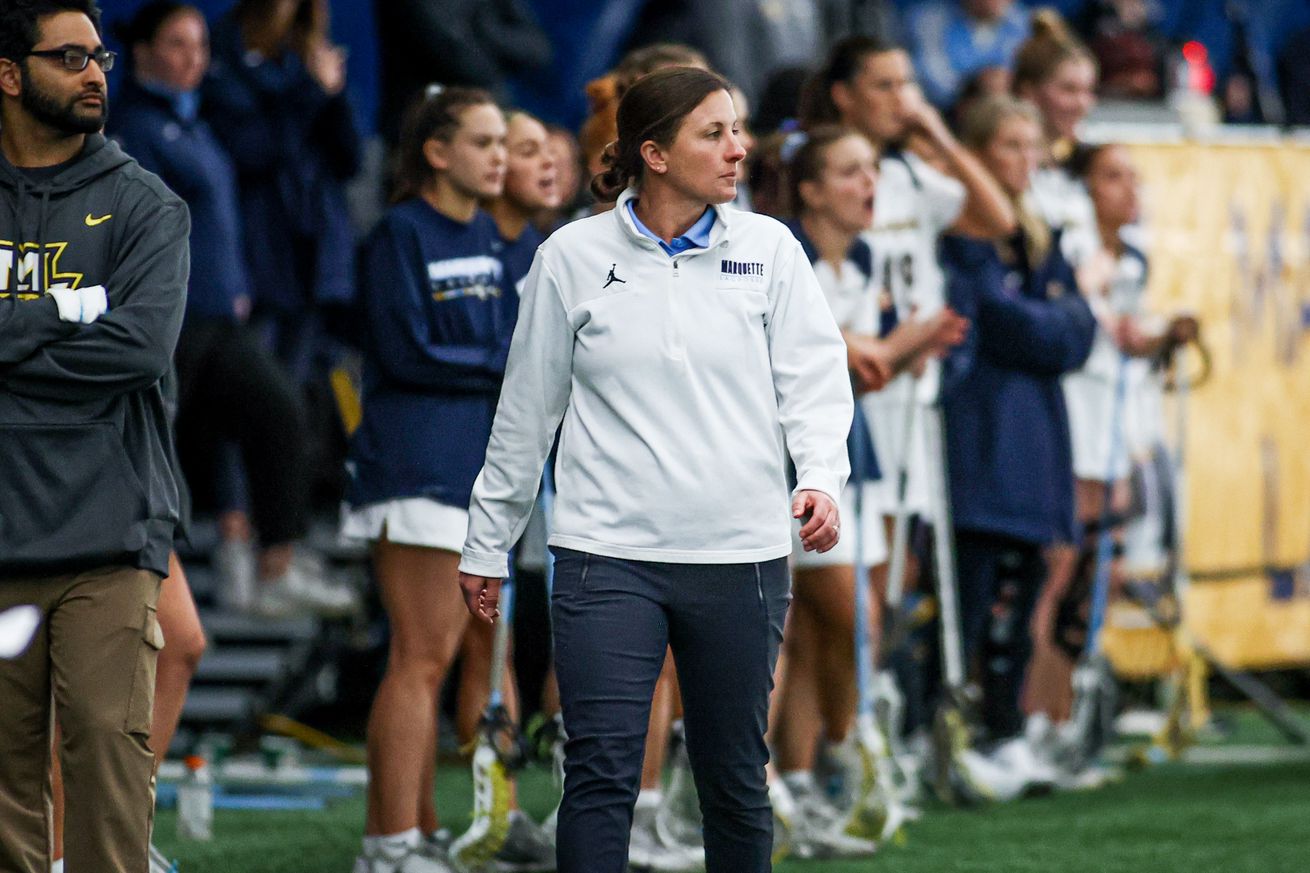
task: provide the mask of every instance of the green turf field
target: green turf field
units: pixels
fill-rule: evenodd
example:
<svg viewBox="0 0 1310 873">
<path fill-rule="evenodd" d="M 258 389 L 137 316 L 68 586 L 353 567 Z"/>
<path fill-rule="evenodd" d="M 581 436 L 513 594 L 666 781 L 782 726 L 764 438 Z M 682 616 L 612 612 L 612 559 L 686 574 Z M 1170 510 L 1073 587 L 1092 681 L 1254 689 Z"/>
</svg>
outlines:
<svg viewBox="0 0 1310 873">
<path fill-rule="evenodd" d="M 977 811 L 959 811 L 935 807 L 908 832 L 905 846 L 887 846 L 876 859 L 859 862 L 787 862 L 776 868 L 782 873 L 845 873 L 878 869 L 900 873 L 1237 873 L 1299 873 L 1310 870 L 1310 757 L 1257 764 L 1169 764 L 1131 775 L 1122 783 L 1091 794 L 1039 798 Z M 175 813 L 160 811 L 155 841 L 168 857 L 179 859 L 181 873 L 263 873 L 349 871 L 364 820 L 362 797 L 335 802 L 325 813 L 215 812 L 215 840 L 210 844 L 180 843 L 174 838 Z M 451 826 L 462 829 L 471 803 L 467 772 L 449 766 L 439 777 L 438 799 Z M 540 818 L 555 801 L 548 775 L 534 772 L 523 777 L 524 806 Z M 1258 727 L 1242 731 L 1242 739 L 1274 740 Z"/>
</svg>

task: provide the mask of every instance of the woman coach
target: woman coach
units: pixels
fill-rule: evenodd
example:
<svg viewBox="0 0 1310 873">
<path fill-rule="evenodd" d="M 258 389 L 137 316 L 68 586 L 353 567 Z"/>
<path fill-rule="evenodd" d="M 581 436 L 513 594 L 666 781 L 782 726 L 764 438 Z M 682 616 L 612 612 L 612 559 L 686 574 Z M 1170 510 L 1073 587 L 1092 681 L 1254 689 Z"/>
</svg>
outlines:
<svg viewBox="0 0 1310 873">
<path fill-rule="evenodd" d="M 568 742 L 557 851 L 560 873 L 623 871 L 651 697 L 667 644 L 674 651 L 684 700 L 688 746 L 702 801 L 708 871 L 768 871 L 772 823 L 765 782 L 765 728 L 771 677 L 789 599 L 786 557 L 790 551 L 786 454 L 790 453 L 798 483 L 789 501 L 806 550 L 828 550 L 838 539 L 837 497 L 849 472 L 845 443 L 853 412 L 844 345 L 801 247 L 781 222 L 724 207 L 736 194 L 736 165 L 745 155 L 726 82 L 706 71 L 677 67 L 646 76 L 626 93 L 618 110 L 619 139 L 606 150 L 608 169 L 592 182 L 598 197 L 619 200 L 613 211 L 571 223 L 542 244 L 528 277 L 485 463 L 474 487 L 460 580 L 471 613 L 492 622 L 509 550 L 526 523 L 547 452 L 563 419 L 556 474 L 558 490 L 551 544 L 556 560 L 553 606 L 557 670 Z"/>
</svg>

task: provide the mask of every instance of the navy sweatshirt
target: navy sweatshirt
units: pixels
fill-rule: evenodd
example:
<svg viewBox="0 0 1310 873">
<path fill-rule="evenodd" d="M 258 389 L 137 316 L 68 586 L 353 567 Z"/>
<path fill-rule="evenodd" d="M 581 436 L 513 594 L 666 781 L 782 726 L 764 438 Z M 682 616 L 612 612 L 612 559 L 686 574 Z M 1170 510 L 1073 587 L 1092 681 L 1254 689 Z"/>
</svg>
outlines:
<svg viewBox="0 0 1310 873">
<path fill-rule="evenodd" d="M 482 466 L 518 309 L 518 296 L 507 280 L 502 262 L 496 257 L 499 239 L 494 222 L 482 212 L 466 225 L 444 216 L 419 198 L 392 206 L 362 247 L 359 281 L 366 365 L 363 394 L 363 419 L 352 440 L 348 462 L 350 478 L 346 499 L 353 507 L 406 497 L 424 497 L 462 509 L 468 506 L 473 483 Z"/>
<path fill-rule="evenodd" d="M 249 310 L 251 289 L 242 244 L 241 218 L 237 201 L 236 174 L 231 160 L 204 121 L 183 116 L 175 100 L 128 80 L 124 86 L 110 118 L 108 132 L 145 169 L 158 175 L 189 207 L 192 225 L 190 240 L 191 269 L 186 306 L 186 320 L 240 320 Z"/>
<path fill-rule="evenodd" d="M 317 303 L 344 304 L 354 299 L 354 237 L 343 184 L 358 172 L 363 146 L 346 92 L 331 96 L 325 93 L 292 51 L 267 59 L 245 49 L 235 17 L 230 15 L 213 27 L 213 63 L 203 87 L 202 114 L 212 122 L 213 131 L 233 159 L 237 171 L 249 269 L 256 305 L 266 311 L 297 314 Z"/>
<path fill-rule="evenodd" d="M 869 424 L 863 413 L 860 403 L 855 403 L 851 432 L 846 440 L 851 469 L 850 482 L 881 480 L 882 475 Z M 873 255 L 870 246 L 861 237 L 856 237 L 846 257 L 847 262 L 852 263 L 867 282 L 872 277 Z M 799 219 L 784 222 L 799 242 L 811 264 L 818 263 L 820 256 L 817 249 L 805 232 Z M 895 326 L 894 320 L 889 323 L 884 312 L 880 320 L 879 335 L 884 335 Z M 867 436 L 861 442 L 856 439 L 856 427 L 863 427 Z"/>
<path fill-rule="evenodd" d="M 545 238 L 535 227 L 528 225 L 516 240 L 508 240 L 498 234 L 495 249 L 504 266 L 507 286 L 518 291 L 519 286 L 526 277 L 530 269 L 537 250 Z"/>
<path fill-rule="evenodd" d="M 1072 268 L 1061 254 L 1058 233 L 1044 262 L 1030 266 L 1020 236 L 999 243 L 946 235 L 941 241 L 941 258 L 947 274 L 948 303 L 973 323 L 966 342 L 945 361 L 943 390 L 948 468 L 954 525 L 960 529 L 994 533 L 1037 544 L 1073 540 L 1076 531 L 1071 446 L 1061 376 L 1082 366 L 1090 354 L 1096 328 L 1095 316 L 1078 292 Z"/>
<path fill-rule="evenodd" d="M 0 578 L 64 573 L 99 566 L 133 566 L 166 575 L 179 509 L 170 427 L 161 380 L 168 372 L 184 311 L 189 263 L 187 205 L 162 183 L 100 134 L 90 134 L 80 155 L 54 170 L 40 173 L 16 169 L 0 156 L 0 446 Z M 105 286 L 109 310 L 91 325 L 60 321 L 51 288 L 81 288 Z"/>
</svg>

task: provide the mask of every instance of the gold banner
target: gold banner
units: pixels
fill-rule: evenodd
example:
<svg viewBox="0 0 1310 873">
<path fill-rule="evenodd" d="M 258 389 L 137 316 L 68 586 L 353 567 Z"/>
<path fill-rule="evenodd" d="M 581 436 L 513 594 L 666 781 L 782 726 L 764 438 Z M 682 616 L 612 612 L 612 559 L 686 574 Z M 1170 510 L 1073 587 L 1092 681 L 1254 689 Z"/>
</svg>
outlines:
<svg viewBox="0 0 1310 873">
<path fill-rule="evenodd" d="M 1184 307 L 1199 314 L 1214 368 L 1210 380 L 1190 394 L 1185 448 L 1187 489 L 1185 555 L 1187 568 L 1195 579 L 1184 611 L 1190 630 L 1233 667 L 1266 667 L 1310 664 L 1310 579 L 1304 569 L 1310 559 L 1310 350 L 1310 146 L 1287 143 L 1261 144 L 1150 144 L 1131 147 L 1143 180 L 1143 208 L 1150 260 L 1149 308 L 1162 312 Z"/>
</svg>

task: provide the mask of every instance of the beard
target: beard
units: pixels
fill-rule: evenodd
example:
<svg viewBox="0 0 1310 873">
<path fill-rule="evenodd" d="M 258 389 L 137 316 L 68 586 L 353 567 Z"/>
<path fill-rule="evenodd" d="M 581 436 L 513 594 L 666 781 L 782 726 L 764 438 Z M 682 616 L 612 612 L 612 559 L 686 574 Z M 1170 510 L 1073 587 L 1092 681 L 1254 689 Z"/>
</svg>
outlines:
<svg viewBox="0 0 1310 873">
<path fill-rule="evenodd" d="M 52 92 L 41 89 L 29 74 L 24 71 L 20 101 L 23 108 L 37 121 L 68 135 L 99 133 L 106 123 L 108 107 L 107 95 L 100 93 L 101 105 L 96 108 L 82 106 L 79 101 L 86 95 L 82 92 L 71 98 L 63 98 Z"/>
</svg>

